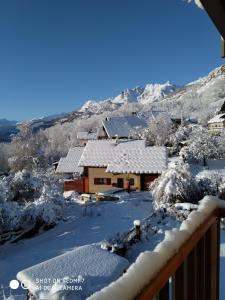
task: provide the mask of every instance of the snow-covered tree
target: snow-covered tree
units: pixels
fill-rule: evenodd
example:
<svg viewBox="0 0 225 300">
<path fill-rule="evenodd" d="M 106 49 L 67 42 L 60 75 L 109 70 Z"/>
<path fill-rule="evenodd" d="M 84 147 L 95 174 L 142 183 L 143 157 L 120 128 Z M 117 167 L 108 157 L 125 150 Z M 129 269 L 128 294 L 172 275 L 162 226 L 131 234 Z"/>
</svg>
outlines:
<svg viewBox="0 0 225 300">
<path fill-rule="evenodd" d="M 148 128 L 145 132 L 145 137 L 149 143 L 151 145 L 155 145 L 160 146 L 165 145 L 168 140 L 169 136 L 172 132 L 173 128 L 173 124 L 170 118 L 169 117 L 162 114 L 160 114 L 160 115 L 153 119 L 149 122 L 149 126 Z"/>
<path fill-rule="evenodd" d="M 169 142 L 169 138 L 171 134 L 175 132 L 175 128 L 173 124 L 173 123 L 169 117 L 163 114 L 160 114 L 160 115 L 150 120 L 149 125 L 148 123 L 148 128 L 137 128 L 133 129 L 130 133 L 131 138 L 143 139 L 147 139 L 146 140 L 148 144 L 153 146 L 154 145 L 160 146 L 165 145 Z"/>
<path fill-rule="evenodd" d="M 46 224 L 50 224 L 57 221 L 63 217 L 64 207 L 63 189 L 58 177 L 40 174 L 33 174 L 25 170 L 17 172 L 15 175 L 5 176 L 0 179 L 0 233 L 6 231 L 17 229 L 23 229 L 30 225 L 34 225 L 37 221 Z"/>
<path fill-rule="evenodd" d="M 9 165 L 12 172 L 16 172 L 25 169 L 29 170 L 40 169 L 46 167 L 47 162 L 46 162 L 44 150 L 47 140 L 42 132 L 35 134 L 32 133 L 32 128 L 27 124 L 24 123 L 19 126 L 20 131 L 14 138 L 13 136 L 12 144 L 14 148 L 14 152 L 12 157 L 10 157 L 9 161 Z"/>
<path fill-rule="evenodd" d="M 220 157 L 219 150 L 218 137 L 217 137 L 209 132 L 208 130 L 201 127 L 197 127 L 190 137 L 189 146 L 186 153 L 184 151 L 183 155 L 188 159 L 194 159 L 203 163 L 203 165 L 206 165 L 206 159 L 216 159 Z"/>
<path fill-rule="evenodd" d="M 171 152 L 174 154 L 178 154 L 181 149 L 181 145 L 182 143 L 187 141 L 188 140 L 191 133 L 192 129 L 191 127 L 181 126 L 179 126 L 176 131 L 169 135 L 168 142 L 169 145 L 171 145 Z"/>
<path fill-rule="evenodd" d="M 154 202 L 156 207 L 170 206 L 172 204 L 176 202 L 189 202 L 194 203 L 199 200 L 200 192 L 195 180 L 192 176 L 187 164 L 180 164 L 182 165 L 177 165 L 167 169 L 162 173 L 160 177 L 153 182 L 150 186 L 150 190 L 151 190 L 154 198 Z"/>
</svg>

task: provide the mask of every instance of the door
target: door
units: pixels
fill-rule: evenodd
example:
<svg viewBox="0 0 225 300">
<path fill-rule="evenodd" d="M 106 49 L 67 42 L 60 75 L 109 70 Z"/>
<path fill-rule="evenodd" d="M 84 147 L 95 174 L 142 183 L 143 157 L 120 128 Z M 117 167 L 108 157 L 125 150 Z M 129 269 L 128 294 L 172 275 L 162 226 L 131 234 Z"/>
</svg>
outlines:
<svg viewBox="0 0 225 300">
<path fill-rule="evenodd" d="M 85 193 L 89 193 L 89 181 L 88 177 L 85 177 L 84 180 L 84 188 L 83 192 Z"/>
<path fill-rule="evenodd" d="M 124 188 L 124 179 L 122 178 L 118 178 L 117 181 L 117 187 L 120 188 Z"/>
<path fill-rule="evenodd" d="M 157 174 L 142 174 L 141 177 L 141 190 L 149 190 L 149 187 L 150 183 L 154 181 L 159 175 Z"/>
</svg>

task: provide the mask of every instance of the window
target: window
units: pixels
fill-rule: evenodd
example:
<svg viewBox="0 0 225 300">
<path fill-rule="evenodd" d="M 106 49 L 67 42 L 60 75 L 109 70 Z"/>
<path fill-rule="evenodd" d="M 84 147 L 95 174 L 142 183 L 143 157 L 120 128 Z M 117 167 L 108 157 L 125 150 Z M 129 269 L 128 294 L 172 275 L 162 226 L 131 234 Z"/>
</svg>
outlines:
<svg viewBox="0 0 225 300">
<path fill-rule="evenodd" d="M 97 185 L 111 185 L 111 179 L 109 178 L 94 178 L 94 184 Z"/>
<path fill-rule="evenodd" d="M 129 181 L 130 181 L 130 185 L 132 185 L 133 187 L 134 183 L 134 178 L 130 178 Z"/>
</svg>

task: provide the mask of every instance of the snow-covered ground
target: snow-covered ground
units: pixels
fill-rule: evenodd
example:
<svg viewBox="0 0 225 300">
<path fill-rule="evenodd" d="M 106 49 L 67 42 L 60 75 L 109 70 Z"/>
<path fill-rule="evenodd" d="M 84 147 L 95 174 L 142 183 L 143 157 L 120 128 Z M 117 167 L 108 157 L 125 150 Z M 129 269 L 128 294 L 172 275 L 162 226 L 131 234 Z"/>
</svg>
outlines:
<svg viewBox="0 0 225 300">
<path fill-rule="evenodd" d="M 154 211 L 151 196 L 149 192 L 133 192 L 129 194 L 123 193 L 119 201 L 99 202 L 91 202 L 83 205 L 81 201 L 71 203 L 66 206 L 64 219 L 54 228 L 30 239 L 22 240 L 14 244 L 6 244 L 0 247 L 0 286 L 2 285 L 6 295 L 24 294 L 24 290 L 20 288 L 16 290 L 10 290 L 9 283 L 11 280 L 16 279 L 16 274 L 20 271 L 75 249 L 80 246 L 94 244 L 99 245 L 103 241 L 109 241 L 126 232 L 133 228 L 133 220 L 142 220 L 142 224 Z M 141 242 L 133 245 L 126 253 L 126 257 L 130 264 L 134 262 L 139 254 L 146 250 L 153 250 L 158 243 L 164 238 L 164 232 L 175 227 L 179 227 L 180 222 L 170 216 L 160 220 L 156 217 L 152 221 L 151 227 L 148 234 L 142 236 Z M 221 236 L 221 299 L 225 299 L 225 287 L 223 280 L 225 273 L 225 231 L 222 231 Z M 214 174 L 215 170 L 206 170 L 201 165 L 192 165 L 191 170 L 193 175 L 202 177 Z M 171 158 L 171 164 L 179 163 L 179 158 Z M 224 173 L 225 177 L 225 169 L 221 169 L 220 173 Z M 0 300 L 2 300 L 1 295 L 1 287 L 0 290 Z"/>
<path fill-rule="evenodd" d="M 125 196 L 118 201 L 112 202 L 94 202 L 87 205 L 81 205 L 77 203 L 68 206 L 65 219 L 54 228 L 37 236 L 30 239 L 20 241 L 14 244 L 6 244 L 0 247 L 0 284 L 4 286 L 5 292 L 9 294 L 9 282 L 13 279 L 15 279 L 18 272 L 29 267 L 72 250 L 76 247 L 88 244 L 99 243 L 114 237 L 119 233 L 125 232 L 129 230 L 133 227 L 133 221 L 137 219 L 141 220 L 149 216 L 153 210 L 152 201 L 149 192 L 138 193 L 134 192 L 127 196 Z M 167 229 L 174 227 L 174 223 L 165 220 L 158 233 L 149 242 L 147 239 L 142 243 L 133 247 L 134 252 L 128 251 L 128 259 L 131 263 L 137 257 L 140 252 L 147 248 L 153 249 L 158 242 L 163 239 L 163 226 Z M 12 294 L 23 293 L 23 289 L 12 291 L 11 289 Z"/>
</svg>

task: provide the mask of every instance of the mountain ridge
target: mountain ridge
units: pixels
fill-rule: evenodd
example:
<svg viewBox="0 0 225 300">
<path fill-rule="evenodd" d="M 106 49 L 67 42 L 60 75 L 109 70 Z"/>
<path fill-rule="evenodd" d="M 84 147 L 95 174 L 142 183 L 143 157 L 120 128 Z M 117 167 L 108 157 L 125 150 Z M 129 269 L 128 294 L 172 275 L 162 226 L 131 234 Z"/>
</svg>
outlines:
<svg viewBox="0 0 225 300">
<path fill-rule="evenodd" d="M 124 112 L 130 112 L 126 108 L 127 105 L 133 105 L 133 109 L 142 111 L 155 110 L 162 110 L 167 111 L 174 115 L 181 115 L 188 118 L 194 118 L 199 120 L 205 124 L 208 119 L 218 112 L 225 101 L 225 64 L 214 69 L 207 75 L 185 85 L 181 86 L 176 85 L 168 81 L 163 84 L 155 83 L 149 83 L 142 87 L 140 86 L 130 89 L 123 90 L 119 95 L 99 101 L 93 100 L 89 100 L 83 104 L 80 110 L 67 113 L 63 113 L 51 116 L 44 117 L 26 121 L 20 123 L 26 123 L 30 125 L 35 133 L 42 128 L 43 130 L 56 125 L 71 122 L 78 118 L 87 118 L 93 115 L 108 112 L 112 112 L 124 107 Z M 18 130 L 16 121 L 9 121 L 5 119 L 0 119 L 0 141 L 8 142 L 11 138 Z"/>
</svg>

